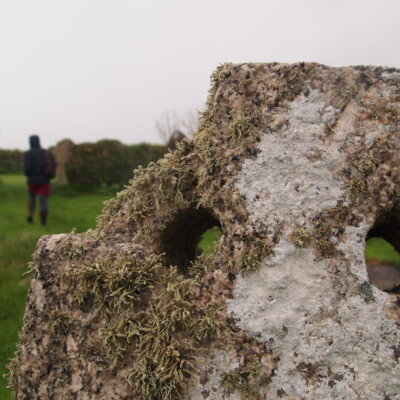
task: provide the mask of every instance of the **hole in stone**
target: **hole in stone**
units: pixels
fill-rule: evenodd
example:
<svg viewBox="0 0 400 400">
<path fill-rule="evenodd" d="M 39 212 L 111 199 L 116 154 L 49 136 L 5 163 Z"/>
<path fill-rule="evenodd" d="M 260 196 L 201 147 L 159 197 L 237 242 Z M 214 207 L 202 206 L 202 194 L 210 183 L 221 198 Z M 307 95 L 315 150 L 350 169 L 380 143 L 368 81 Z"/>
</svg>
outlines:
<svg viewBox="0 0 400 400">
<path fill-rule="evenodd" d="M 365 250 L 365 255 L 368 275 L 371 283 L 375 286 L 382 290 L 390 291 L 400 285 L 400 217 L 390 214 L 377 221 L 373 228 L 368 232 Z"/>
<path fill-rule="evenodd" d="M 210 210 L 201 209 L 190 209 L 180 212 L 166 228 L 163 233 L 162 240 L 162 251 L 166 253 L 167 262 L 171 265 L 177 266 L 182 273 L 187 274 L 191 263 L 195 260 L 197 256 L 203 252 L 211 252 L 216 245 L 215 241 L 220 231 L 220 223 Z"/>
</svg>

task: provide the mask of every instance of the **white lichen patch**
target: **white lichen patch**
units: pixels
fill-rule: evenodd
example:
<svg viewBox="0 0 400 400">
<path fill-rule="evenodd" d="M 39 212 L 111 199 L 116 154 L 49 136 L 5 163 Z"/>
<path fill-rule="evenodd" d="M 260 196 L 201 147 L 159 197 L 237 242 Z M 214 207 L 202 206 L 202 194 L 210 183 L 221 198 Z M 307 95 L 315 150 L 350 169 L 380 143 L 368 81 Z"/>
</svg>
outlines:
<svg viewBox="0 0 400 400">
<path fill-rule="evenodd" d="M 259 147 L 260 152 L 256 160 L 246 160 L 237 178 L 236 184 L 238 189 L 246 198 L 246 205 L 257 226 L 268 226 L 282 220 L 295 220 L 299 223 L 304 223 L 306 217 L 325 207 L 333 207 L 342 194 L 342 183 L 335 175 L 334 171 L 338 169 L 343 160 L 343 156 L 334 143 L 330 148 L 325 142 L 325 128 L 334 123 L 338 110 L 325 103 L 319 91 L 313 89 L 307 97 L 302 94 L 294 101 L 290 105 L 285 117 L 288 122 L 282 130 L 278 132 L 270 131 L 264 135 Z M 285 213 L 280 212 L 284 209 Z"/>
<path fill-rule="evenodd" d="M 385 81 L 397 81 L 397 83 L 400 79 L 400 73 L 398 72 L 390 72 L 386 71 L 381 74 L 381 78 Z"/>
<path fill-rule="evenodd" d="M 46 292 L 43 287 L 43 285 L 41 281 L 36 279 L 32 279 L 31 282 L 31 288 L 34 293 L 35 293 L 34 298 L 34 303 L 38 310 L 42 311 L 43 310 L 46 303 Z"/>
<path fill-rule="evenodd" d="M 227 301 L 228 314 L 236 320 L 237 326 L 259 341 L 267 343 L 274 356 L 280 359 L 269 387 L 269 399 L 276 399 L 278 391 L 284 398 L 324 399 L 353 398 L 383 399 L 385 394 L 395 400 L 400 387 L 400 367 L 394 358 L 394 348 L 400 344 L 400 332 L 394 322 L 386 317 L 384 310 L 386 294 L 373 287 L 374 301 L 367 302 L 362 295 L 355 295 L 342 301 L 338 307 L 334 301 L 335 292 L 325 261 L 315 261 L 311 249 L 297 249 L 284 237 L 278 245 L 274 256 L 265 259 L 260 270 L 238 279 L 234 298 Z M 366 231 L 366 226 L 348 229 L 346 249 L 354 249 L 348 253 L 355 273 L 359 272 L 357 264 L 364 247 L 361 239 Z M 363 276 L 359 276 L 359 283 L 363 282 Z M 311 375 L 315 381 L 310 385 Z"/>
<path fill-rule="evenodd" d="M 330 280 L 323 261 L 313 262 L 314 256 L 310 249 L 298 249 L 286 240 L 282 239 L 275 251 L 275 256 L 266 258 L 263 262 L 260 271 L 244 277 L 239 275 L 235 290 L 235 299 L 227 300 L 228 308 L 228 313 L 234 317 L 238 318 L 237 325 L 256 337 L 261 338 L 265 341 L 285 336 L 285 329 L 300 329 L 315 315 L 325 310 L 329 310 L 330 298 Z"/>
<path fill-rule="evenodd" d="M 236 183 L 241 195 L 245 197 L 248 211 L 257 228 L 266 228 L 272 235 L 278 223 L 284 232 L 274 250 L 274 255 L 263 260 L 260 270 L 238 278 L 233 299 L 227 300 L 228 313 L 235 320 L 238 327 L 257 340 L 267 344 L 272 353 L 279 361 L 268 387 L 268 399 L 284 398 L 289 399 L 400 399 L 400 367 L 394 352 L 400 344 L 400 329 L 385 313 L 386 294 L 369 285 L 364 256 L 365 237 L 373 222 L 363 221 L 356 227 L 347 227 L 339 240 L 335 236 L 330 239 L 340 254 L 336 266 L 332 260 L 316 260 L 312 248 L 298 249 L 290 241 L 288 236 L 294 226 L 310 225 L 310 219 L 324 208 L 335 207 L 339 201 L 346 202 L 345 185 L 337 173 L 346 162 L 345 154 L 339 150 L 345 139 L 347 128 L 353 125 L 354 114 L 343 115 L 330 139 L 326 138 L 325 128 L 333 123 L 338 111 L 326 105 L 320 92 L 313 90 L 307 98 L 303 94 L 290 104 L 285 119 L 289 123 L 279 131 L 267 131 L 262 139 L 258 159 L 245 161 Z M 338 292 L 338 287 L 346 288 L 347 293 Z"/>
<path fill-rule="evenodd" d="M 368 280 L 367 270 L 365 260 L 365 255 L 364 255 L 366 239 L 367 234 L 372 224 L 368 224 L 364 221 L 359 224 L 359 227 L 348 226 L 343 234 L 342 241 L 337 244 L 337 249 L 343 252 L 348 259 L 350 260 L 349 265 L 353 274 L 360 278 L 360 283 Z"/>
<path fill-rule="evenodd" d="M 38 247 L 44 246 L 43 247 L 48 251 L 54 251 L 57 247 L 60 242 L 68 236 L 67 234 L 55 234 L 53 235 L 45 235 L 40 238 L 38 242 Z"/>
</svg>

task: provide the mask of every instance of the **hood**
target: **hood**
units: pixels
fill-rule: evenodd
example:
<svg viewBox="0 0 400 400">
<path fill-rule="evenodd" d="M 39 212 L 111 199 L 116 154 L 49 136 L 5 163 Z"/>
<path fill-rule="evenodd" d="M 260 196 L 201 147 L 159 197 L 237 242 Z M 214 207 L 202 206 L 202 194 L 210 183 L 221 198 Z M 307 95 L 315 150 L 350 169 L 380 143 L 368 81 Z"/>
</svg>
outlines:
<svg viewBox="0 0 400 400">
<path fill-rule="evenodd" d="M 40 148 L 40 141 L 38 136 L 37 135 L 33 135 L 29 137 L 30 145 L 31 149 L 36 148 Z"/>
</svg>

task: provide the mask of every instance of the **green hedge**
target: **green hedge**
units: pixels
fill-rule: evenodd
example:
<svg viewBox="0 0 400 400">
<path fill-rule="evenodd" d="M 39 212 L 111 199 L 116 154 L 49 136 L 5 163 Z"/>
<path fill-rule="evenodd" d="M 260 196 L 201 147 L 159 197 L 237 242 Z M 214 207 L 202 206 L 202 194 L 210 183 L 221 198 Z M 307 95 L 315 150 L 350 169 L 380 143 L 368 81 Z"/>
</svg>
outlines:
<svg viewBox="0 0 400 400">
<path fill-rule="evenodd" d="M 104 186 L 117 186 L 121 187 L 126 184 L 132 177 L 134 169 L 141 165 L 146 166 L 150 161 L 155 161 L 162 157 L 166 151 L 166 146 L 158 145 L 153 145 L 144 143 L 135 145 L 125 145 L 118 141 L 114 140 L 102 140 L 96 143 L 86 143 L 75 145 L 72 150 L 72 155 L 66 167 L 67 176 L 71 186 L 81 190 Z"/>
<path fill-rule="evenodd" d="M 72 155 L 66 167 L 67 176 L 71 186 L 80 190 L 109 186 L 120 188 L 127 183 L 132 178 L 134 169 L 141 165 L 146 166 L 150 161 L 155 161 L 164 156 L 167 150 L 166 146 L 144 143 L 132 145 L 126 145 L 116 140 L 102 140 L 95 143 L 74 144 L 72 151 Z M 23 173 L 23 165 L 24 151 L 14 150 L 0 150 L 0 173 Z M 55 148 L 51 148 L 52 153 L 55 154 Z"/>
<path fill-rule="evenodd" d="M 0 150 L 0 173 L 23 173 L 23 164 L 24 152 L 17 150 Z"/>
</svg>

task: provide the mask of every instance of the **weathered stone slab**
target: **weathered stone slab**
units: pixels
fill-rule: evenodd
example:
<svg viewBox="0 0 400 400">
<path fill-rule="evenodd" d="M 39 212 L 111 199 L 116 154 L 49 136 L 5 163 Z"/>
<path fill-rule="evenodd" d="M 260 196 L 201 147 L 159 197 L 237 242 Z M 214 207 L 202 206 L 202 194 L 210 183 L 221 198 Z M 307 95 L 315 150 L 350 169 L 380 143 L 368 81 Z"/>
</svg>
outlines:
<svg viewBox="0 0 400 400">
<path fill-rule="evenodd" d="M 71 140 L 67 139 L 58 142 L 56 146 L 56 158 L 57 162 L 56 171 L 56 180 L 59 185 L 68 185 L 68 180 L 66 172 L 66 166 L 71 157 L 72 151 L 74 144 Z"/>
<path fill-rule="evenodd" d="M 370 283 L 365 266 L 364 248 L 367 237 L 382 236 L 400 250 L 400 70 L 376 67 L 329 68 L 318 64 L 225 64 L 217 69 L 200 127 L 192 141 L 182 141 L 177 150 L 146 169 L 138 169 L 128 187 L 106 205 L 95 232 L 42 237 L 33 256 L 31 285 L 17 358 L 12 362 L 10 380 L 18 399 L 302 399 L 400 399 L 400 294 L 383 292 Z M 204 230 L 218 225 L 223 233 L 214 254 L 198 256 L 197 246 Z"/>
</svg>

